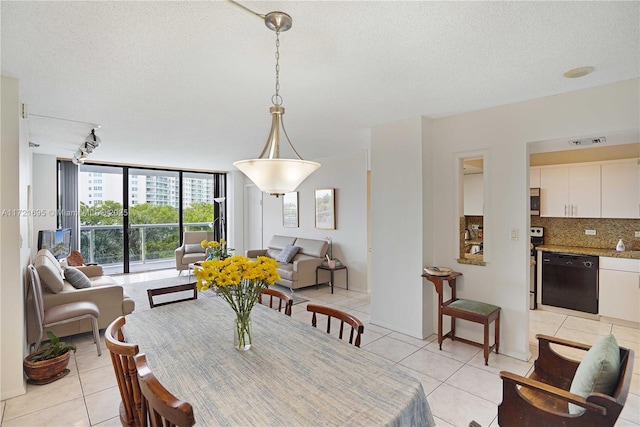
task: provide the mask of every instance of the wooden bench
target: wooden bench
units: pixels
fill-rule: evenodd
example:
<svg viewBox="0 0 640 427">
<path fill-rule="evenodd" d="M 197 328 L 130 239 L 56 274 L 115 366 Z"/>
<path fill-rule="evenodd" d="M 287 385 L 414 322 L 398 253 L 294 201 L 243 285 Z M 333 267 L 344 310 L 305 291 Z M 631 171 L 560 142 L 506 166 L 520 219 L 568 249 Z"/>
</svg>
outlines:
<svg viewBox="0 0 640 427">
<path fill-rule="evenodd" d="M 478 301 L 456 298 L 456 279 L 463 274 L 457 272 L 453 272 L 447 276 L 435 276 L 424 273 L 423 277 L 433 283 L 438 294 L 438 342 L 440 350 L 442 350 L 442 343 L 444 339 L 448 338 L 483 348 L 484 354 L 485 365 L 488 365 L 488 361 L 489 353 L 495 348 L 496 353 L 499 353 L 500 322 L 500 307 Z M 480 343 L 455 336 L 456 319 L 461 319 L 477 323 L 483 324 L 484 328 L 484 342 Z M 443 328 L 442 324 L 444 315 L 451 316 L 451 329 L 448 333 L 443 334 Z M 443 281 L 447 281 L 451 289 L 451 298 L 445 302 L 443 299 Z M 495 328 L 494 345 L 489 345 L 489 327 L 491 322 L 495 322 Z"/>
</svg>

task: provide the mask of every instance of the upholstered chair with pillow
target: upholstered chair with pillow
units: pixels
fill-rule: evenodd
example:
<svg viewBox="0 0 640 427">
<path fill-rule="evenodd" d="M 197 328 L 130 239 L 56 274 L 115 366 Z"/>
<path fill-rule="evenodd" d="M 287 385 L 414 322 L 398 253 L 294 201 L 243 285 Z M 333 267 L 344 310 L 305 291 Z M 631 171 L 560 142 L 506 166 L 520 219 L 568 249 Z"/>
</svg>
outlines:
<svg viewBox="0 0 640 427">
<path fill-rule="evenodd" d="M 42 286 L 42 307 L 45 311 L 52 307 L 81 301 L 90 302 L 96 305 L 99 311 L 98 324 L 99 329 L 106 328 L 114 319 L 132 312 L 135 308 L 135 302 L 125 294 L 122 287 L 111 277 L 104 275 L 101 265 L 62 268 L 59 261 L 47 249 L 42 249 L 37 253 L 33 263 L 34 268 L 29 270 L 34 277 L 28 280 L 37 280 Z M 27 299 L 27 339 L 29 343 L 36 343 L 40 334 L 49 331 L 60 337 L 86 332 L 94 330 L 91 320 L 87 318 L 46 327 L 42 330 L 37 315 L 33 292 L 29 292 Z"/>
<path fill-rule="evenodd" d="M 179 272 L 188 269 L 188 264 L 205 260 L 207 256 L 204 249 L 201 245 L 202 240 L 213 240 L 213 233 L 205 231 L 186 231 L 183 236 L 183 244 L 175 250 L 176 268 Z"/>
</svg>

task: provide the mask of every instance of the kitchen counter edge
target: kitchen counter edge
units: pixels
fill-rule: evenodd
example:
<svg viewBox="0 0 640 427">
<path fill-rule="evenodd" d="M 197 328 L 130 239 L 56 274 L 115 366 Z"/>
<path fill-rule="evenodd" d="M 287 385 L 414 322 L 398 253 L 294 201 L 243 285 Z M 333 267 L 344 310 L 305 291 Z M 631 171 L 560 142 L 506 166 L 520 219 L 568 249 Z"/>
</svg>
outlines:
<svg viewBox="0 0 640 427">
<path fill-rule="evenodd" d="M 612 249 L 591 248 L 583 247 L 562 246 L 550 245 L 541 245 L 536 247 L 536 250 L 540 251 L 586 255 L 608 257 L 630 259 L 636 259 L 640 260 L 640 251 L 616 251 Z"/>
</svg>

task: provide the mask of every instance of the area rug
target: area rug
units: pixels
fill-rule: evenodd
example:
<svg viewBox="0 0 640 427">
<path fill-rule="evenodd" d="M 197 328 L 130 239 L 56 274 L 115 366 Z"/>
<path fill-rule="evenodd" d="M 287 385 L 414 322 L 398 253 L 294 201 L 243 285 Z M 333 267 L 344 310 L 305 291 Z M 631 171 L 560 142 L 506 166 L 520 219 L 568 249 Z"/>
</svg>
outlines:
<svg viewBox="0 0 640 427">
<path fill-rule="evenodd" d="M 167 278 L 156 280 L 131 283 L 122 285 L 124 292 L 135 301 L 135 311 L 137 312 L 150 309 L 147 293 L 147 289 L 153 289 L 189 283 L 194 281 L 193 275 L 190 280 L 188 275 Z M 169 295 L 165 295 L 154 298 L 154 301 L 162 302 L 174 299 L 180 299 L 190 296 L 186 291 Z M 217 296 L 213 290 L 209 290 L 202 292 L 198 292 L 198 298 L 208 298 Z M 279 285 L 275 285 L 271 287 L 287 294 L 291 293 L 290 289 Z M 303 298 L 294 293 L 294 305 L 308 301 L 308 299 Z"/>
</svg>

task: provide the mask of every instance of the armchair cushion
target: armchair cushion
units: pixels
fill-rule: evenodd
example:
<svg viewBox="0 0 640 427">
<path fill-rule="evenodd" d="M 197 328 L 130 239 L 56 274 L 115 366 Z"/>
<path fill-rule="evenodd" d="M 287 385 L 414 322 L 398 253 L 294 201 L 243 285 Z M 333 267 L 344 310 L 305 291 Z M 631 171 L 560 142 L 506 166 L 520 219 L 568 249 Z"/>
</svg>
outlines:
<svg viewBox="0 0 640 427">
<path fill-rule="evenodd" d="M 91 287 L 91 282 L 87 276 L 80 270 L 76 268 L 72 267 L 65 267 L 64 272 L 65 278 L 74 288 L 79 289 L 87 288 Z"/>
<path fill-rule="evenodd" d="M 589 393 L 596 392 L 610 395 L 618 380 L 620 368 L 620 352 L 618 344 L 614 336 L 612 334 L 602 338 L 591 347 L 579 365 L 577 369 L 571 385 L 570 392 L 586 398 Z M 580 414 L 586 410 L 579 406 L 569 403 L 569 412 L 572 414 Z"/>
<path fill-rule="evenodd" d="M 275 260 L 282 263 L 290 263 L 293 258 L 298 252 L 300 249 L 300 247 L 291 245 L 286 245 L 282 250 L 276 257 Z"/>
<path fill-rule="evenodd" d="M 196 253 L 205 253 L 205 248 L 202 247 L 201 244 L 186 244 L 184 245 L 185 251 L 184 249 L 185 254 Z"/>
</svg>

